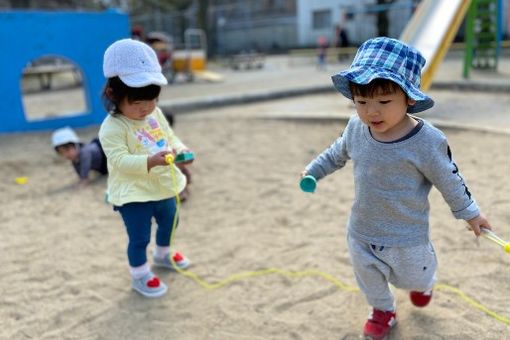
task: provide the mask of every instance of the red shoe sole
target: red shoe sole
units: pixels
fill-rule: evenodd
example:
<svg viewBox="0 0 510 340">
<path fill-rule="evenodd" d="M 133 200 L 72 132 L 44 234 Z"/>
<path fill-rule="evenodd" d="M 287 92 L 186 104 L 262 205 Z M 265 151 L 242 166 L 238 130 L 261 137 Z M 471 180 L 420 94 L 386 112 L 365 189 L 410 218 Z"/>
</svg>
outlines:
<svg viewBox="0 0 510 340">
<path fill-rule="evenodd" d="M 432 293 L 429 295 L 425 295 L 421 292 L 411 291 L 410 294 L 410 299 L 414 306 L 419 307 L 423 307 L 427 306 L 430 302 L 432 298 Z"/>
</svg>

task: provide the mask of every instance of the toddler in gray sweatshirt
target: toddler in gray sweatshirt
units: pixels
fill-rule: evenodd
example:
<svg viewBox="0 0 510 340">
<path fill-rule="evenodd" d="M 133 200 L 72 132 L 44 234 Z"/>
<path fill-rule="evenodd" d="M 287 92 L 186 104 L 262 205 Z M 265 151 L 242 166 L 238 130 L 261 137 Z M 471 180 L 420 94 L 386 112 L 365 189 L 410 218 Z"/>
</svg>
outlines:
<svg viewBox="0 0 510 340">
<path fill-rule="evenodd" d="M 373 311 L 364 325 L 364 335 L 373 339 L 381 339 L 387 336 L 396 321 L 395 299 L 388 284 L 410 291 L 411 302 L 418 307 L 424 307 L 430 302 L 436 277 L 437 261 L 433 246 L 429 238 L 429 208 L 428 195 L 433 185 L 438 189 L 451 209 L 455 218 L 466 220 L 475 234 L 480 235 L 480 227 L 491 229 L 490 224 L 481 213 L 455 163 L 445 135 L 426 121 L 411 114 L 426 110 L 433 106 L 433 100 L 420 90 L 420 76 L 425 60 L 417 50 L 397 40 L 384 37 L 367 40 L 360 46 L 350 68 L 337 74 L 332 77 L 335 88 L 355 104 L 357 115 L 351 117 L 341 136 L 333 144 L 307 165 L 301 176 L 313 176 L 319 180 L 344 166 L 349 159 L 353 161 L 355 188 L 355 196 L 348 222 L 348 243 L 350 256 L 357 282 Z"/>
</svg>

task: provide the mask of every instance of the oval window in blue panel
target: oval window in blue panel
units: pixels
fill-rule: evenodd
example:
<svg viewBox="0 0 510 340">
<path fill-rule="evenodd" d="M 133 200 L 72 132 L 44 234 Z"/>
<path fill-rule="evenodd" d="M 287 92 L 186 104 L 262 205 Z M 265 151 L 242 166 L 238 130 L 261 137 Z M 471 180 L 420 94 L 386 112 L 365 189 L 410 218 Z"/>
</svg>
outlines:
<svg viewBox="0 0 510 340">
<path fill-rule="evenodd" d="M 91 110 L 87 107 L 87 103 L 85 89 L 83 85 L 84 76 L 82 71 L 78 65 L 67 58 L 56 55 L 46 55 L 35 59 L 30 62 L 24 67 L 20 81 L 23 105 L 25 114 L 27 121 L 31 121 L 44 120 L 50 118 L 60 118 L 88 114 Z"/>
</svg>

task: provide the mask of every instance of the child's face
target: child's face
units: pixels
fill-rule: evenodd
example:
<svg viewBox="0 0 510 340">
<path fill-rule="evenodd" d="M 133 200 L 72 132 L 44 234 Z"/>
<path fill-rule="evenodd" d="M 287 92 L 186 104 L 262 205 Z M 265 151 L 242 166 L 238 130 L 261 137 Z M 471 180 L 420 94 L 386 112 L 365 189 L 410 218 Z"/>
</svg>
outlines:
<svg viewBox="0 0 510 340">
<path fill-rule="evenodd" d="M 68 160 L 73 161 L 77 159 L 78 157 L 78 151 L 75 145 L 70 144 L 68 145 L 62 145 L 57 147 L 56 149 L 57 153 Z"/>
<path fill-rule="evenodd" d="M 408 127 L 407 114 L 407 106 L 416 104 L 416 101 L 408 98 L 399 87 L 395 92 L 383 94 L 379 91 L 372 97 L 365 97 L 357 95 L 353 96 L 354 103 L 358 114 L 363 123 L 370 127 L 371 131 L 374 136 L 385 137 L 391 137 L 399 134 L 400 131 Z"/>
<path fill-rule="evenodd" d="M 156 106 L 157 102 L 157 98 L 152 100 L 141 100 L 130 102 L 125 97 L 118 106 L 119 111 L 125 116 L 131 119 L 136 120 L 144 120 L 146 116 L 153 112 Z"/>
</svg>

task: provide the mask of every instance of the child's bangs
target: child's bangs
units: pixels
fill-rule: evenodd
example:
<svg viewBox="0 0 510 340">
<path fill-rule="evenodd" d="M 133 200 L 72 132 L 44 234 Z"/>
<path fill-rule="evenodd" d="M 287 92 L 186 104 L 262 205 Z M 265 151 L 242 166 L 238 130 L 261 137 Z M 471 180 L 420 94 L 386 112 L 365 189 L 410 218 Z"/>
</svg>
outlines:
<svg viewBox="0 0 510 340">
<path fill-rule="evenodd" d="M 127 87 L 126 92 L 126 96 L 129 102 L 131 102 L 143 100 L 152 100 L 158 97 L 160 93 L 161 89 L 161 87 L 157 85 L 149 85 L 144 87 L 138 88 Z"/>
<path fill-rule="evenodd" d="M 125 99 L 130 103 L 137 101 L 152 100 L 157 99 L 161 91 L 161 87 L 157 85 L 150 85 L 139 88 L 130 87 L 123 83 L 119 77 L 113 77 L 108 79 L 107 83 L 104 88 L 102 98 L 103 98 L 103 102 L 107 111 L 117 111 L 120 103 Z"/>
<path fill-rule="evenodd" d="M 401 87 L 393 81 L 386 79 L 381 78 L 377 78 L 367 84 L 358 84 L 351 82 L 349 84 L 350 91 L 353 96 L 359 96 L 368 98 L 372 98 L 378 95 L 387 95 L 395 93 Z"/>
</svg>

